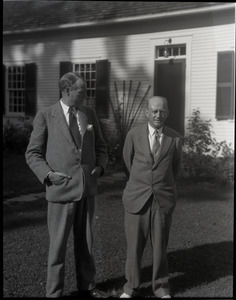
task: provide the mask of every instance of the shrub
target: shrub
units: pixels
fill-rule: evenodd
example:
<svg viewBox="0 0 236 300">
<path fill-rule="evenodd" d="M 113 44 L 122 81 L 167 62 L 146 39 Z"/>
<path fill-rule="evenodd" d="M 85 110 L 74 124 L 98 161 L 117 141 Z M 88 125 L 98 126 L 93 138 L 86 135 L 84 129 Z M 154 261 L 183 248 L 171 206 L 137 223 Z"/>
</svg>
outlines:
<svg viewBox="0 0 236 300">
<path fill-rule="evenodd" d="M 108 164 L 111 165 L 121 165 L 122 161 L 122 144 L 119 139 L 117 130 L 116 125 L 109 120 L 105 119 L 100 119 L 100 124 L 104 139 L 107 145 L 108 157 Z"/>
<path fill-rule="evenodd" d="M 32 119 L 28 117 L 24 117 L 26 118 L 19 118 L 17 124 L 11 123 L 8 119 L 5 125 L 4 123 L 3 134 L 3 148 L 5 153 L 23 154 L 26 150 L 27 146 L 29 142 L 30 136 L 31 133 L 33 128 L 32 123 Z"/>
<path fill-rule="evenodd" d="M 210 123 L 211 120 L 202 120 L 200 116 L 200 111 L 197 109 L 193 111 L 192 115 L 189 119 L 187 129 L 188 129 L 188 133 L 184 139 L 183 168 L 181 175 L 182 178 L 189 179 L 196 181 L 206 181 L 224 184 L 232 183 L 234 180 L 234 151 L 227 145 L 225 141 L 218 143 L 213 136 L 212 126 Z"/>
</svg>

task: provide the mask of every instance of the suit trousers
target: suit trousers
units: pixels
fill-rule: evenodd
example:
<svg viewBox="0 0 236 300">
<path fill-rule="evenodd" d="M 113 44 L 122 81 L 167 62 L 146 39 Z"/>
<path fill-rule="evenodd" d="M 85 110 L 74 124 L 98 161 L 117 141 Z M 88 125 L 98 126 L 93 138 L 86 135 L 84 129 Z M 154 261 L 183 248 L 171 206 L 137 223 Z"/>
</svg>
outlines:
<svg viewBox="0 0 236 300">
<path fill-rule="evenodd" d="M 161 297 L 167 294 L 170 294 L 168 279 L 167 247 L 172 217 L 171 215 L 165 215 L 158 204 L 158 200 L 152 195 L 142 209 L 137 213 L 133 214 L 125 211 L 125 231 L 127 243 L 127 256 L 125 268 L 126 282 L 124 286 L 124 292 L 132 296 L 137 296 L 137 290 L 140 286 L 141 266 L 141 262 L 144 250 L 149 234 L 152 248 L 153 256 L 152 286 L 155 297 Z"/>
<path fill-rule="evenodd" d="M 88 290 L 95 287 L 94 281 L 95 271 L 95 266 L 92 254 L 92 244 L 93 240 L 92 231 L 92 220 L 94 212 L 94 197 L 89 197 L 87 198 L 83 198 L 79 201 L 66 203 L 56 203 L 48 202 L 48 226 L 50 243 L 49 248 L 48 263 L 47 276 L 46 297 L 58 297 L 62 296 L 64 286 L 65 262 L 67 243 L 70 232 L 73 226 L 75 265 L 78 290 Z"/>
</svg>

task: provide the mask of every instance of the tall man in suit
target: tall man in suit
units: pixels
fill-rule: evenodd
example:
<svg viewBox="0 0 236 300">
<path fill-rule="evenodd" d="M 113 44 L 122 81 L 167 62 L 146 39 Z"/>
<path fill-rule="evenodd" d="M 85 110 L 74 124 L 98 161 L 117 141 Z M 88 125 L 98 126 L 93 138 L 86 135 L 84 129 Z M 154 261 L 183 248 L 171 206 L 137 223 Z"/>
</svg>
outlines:
<svg viewBox="0 0 236 300">
<path fill-rule="evenodd" d="M 95 112 L 92 108 L 83 105 L 83 101 L 86 95 L 86 83 L 78 73 L 69 72 L 62 76 L 59 83 L 62 96 L 59 102 L 38 112 L 33 123 L 33 129 L 28 147 L 26 151 L 26 161 L 39 180 L 46 185 L 46 198 L 48 202 L 48 226 L 50 243 L 49 248 L 46 293 L 46 297 L 62 297 L 64 285 L 65 261 L 67 242 L 71 228 L 73 228 L 74 240 L 74 249 L 77 284 L 78 290 L 82 296 L 100 297 L 101 296 L 94 283 L 95 267 L 92 251 L 92 222 L 94 210 L 94 198 L 97 192 L 96 180 L 103 174 L 107 159 L 107 150 Z"/>
<path fill-rule="evenodd" d="M 129 174 L 129 179 L 123 193 L 123 203 L 125 210 L 125 231 L 127 243 L 127 256 L 125 268 L 126 279 L 127 281 L 124 287 L 124 292 L 120 298 L 129 298 L 137 296 L 140 283 L 141 260 L 146 242 L 149 234 L 153 251 L 153 261 L 152 286 L 155 297 L 162 298 L 170 298 L 170 290 L 168 280 L 167 247 L 172 215 L 176 202 L 176 186 L 175 182 L 181 165 L 182 150 L 180 134 L 164 125 L 166 119 L 169 113 L 167 99 L 163 97 L 156 96 L 149 99 L 147 104 L 146 115 L 148 120 L 148 124 L 143 125 L 132 128 L 127 134 L 123 150 L 123 156 L 125 165 Z"/>
</svg>

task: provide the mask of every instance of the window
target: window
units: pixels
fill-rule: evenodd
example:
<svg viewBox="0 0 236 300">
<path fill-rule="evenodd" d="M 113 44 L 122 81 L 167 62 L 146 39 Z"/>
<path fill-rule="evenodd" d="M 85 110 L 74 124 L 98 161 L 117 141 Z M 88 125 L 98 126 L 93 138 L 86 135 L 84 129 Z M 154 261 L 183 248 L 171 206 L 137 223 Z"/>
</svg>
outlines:
<svg viewBox="0 0 236 300">
<path fill-rule="evenodd" d="M 8 112 L 11 113 L 24 113 L 25 111 L 25 67 L 23 66 L 9 66 L 7 69 L 7 82 L 8 102 Z"/>
<path fill-rule="evenodd" d="M 76 71 L 85 79 L 87 86 L 87 105 L 91 106 L 95 108 L 96 90 L 96 63 L 83 63 L 79 64 L 75 64 L 74 67 L 74 71 Z"/>
<path fill-rule="evenodd" d="M 216 117 L 218 120 L 233 119 L 234 101 L 234 52 L 230 51 L 230 52 L 218 52 L 217 71 L 217 86 L 216 107 Z"/>
<path fill-rule="evenodd" d="M 168 53 L 168 56 L 174 57 L 179 56 L 177 57 L 185 56 L 186 54 L 186 45 L 184 44 L 178 44 L 180 45 L 176 45 L 160 46 L 156 47 L 156 53 L 155 57 L 156 59 L 161 58 L 165 58 L 165 49 Z"/>
<path fill-rule="evenodd" d="M 36 112 L 37 100 L 37 65 L 34 63 L 30 63 L 20 66 L 16 66 L 12 65 L 6 66 L 3 63 L 3 84 L 4 88 L 3 93 L 4 100 L 3 101 L 3 114 L 10 115 L 14 117 L 23 116 L 35 116 Z"/>
</svg>

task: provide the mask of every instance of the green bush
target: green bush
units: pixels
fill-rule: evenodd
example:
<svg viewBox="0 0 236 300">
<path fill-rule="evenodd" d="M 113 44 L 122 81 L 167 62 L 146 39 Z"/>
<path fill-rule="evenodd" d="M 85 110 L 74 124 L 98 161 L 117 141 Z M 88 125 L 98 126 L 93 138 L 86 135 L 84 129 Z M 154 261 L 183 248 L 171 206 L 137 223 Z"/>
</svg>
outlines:
<svg viewBox="0 0 236 300">
<path fill-rule="evenodd" d="M 26 151 L 27 146 L 29 142 L 30 136 L 31 133 L 33 128 L 32 123 L 32 119 L 28 117 L 24 117 L 26 118 L 19 118 L 17 123 L 11 123 L 8 119 L 7 121 L 4 125 L 3 132 L 3 148 L 5 153 L 9 153 L 22 154 Z"/>
<path fill-rule="evenodd" d="M 224 184 L 234 183 L 234 151 L 223 141 L 219 143 L 213 137 L 212 125 L 210 123 L 211 120 L 202 120 L 200 116 L 200 110 L 194 110 L 192 115 L 189 119 L 187 129 L 188 129 L 188 133 L 184 139 L 183 166 L 181 177 L 185 179 L 196 181 L 206 181 Z"/>
</svg>

